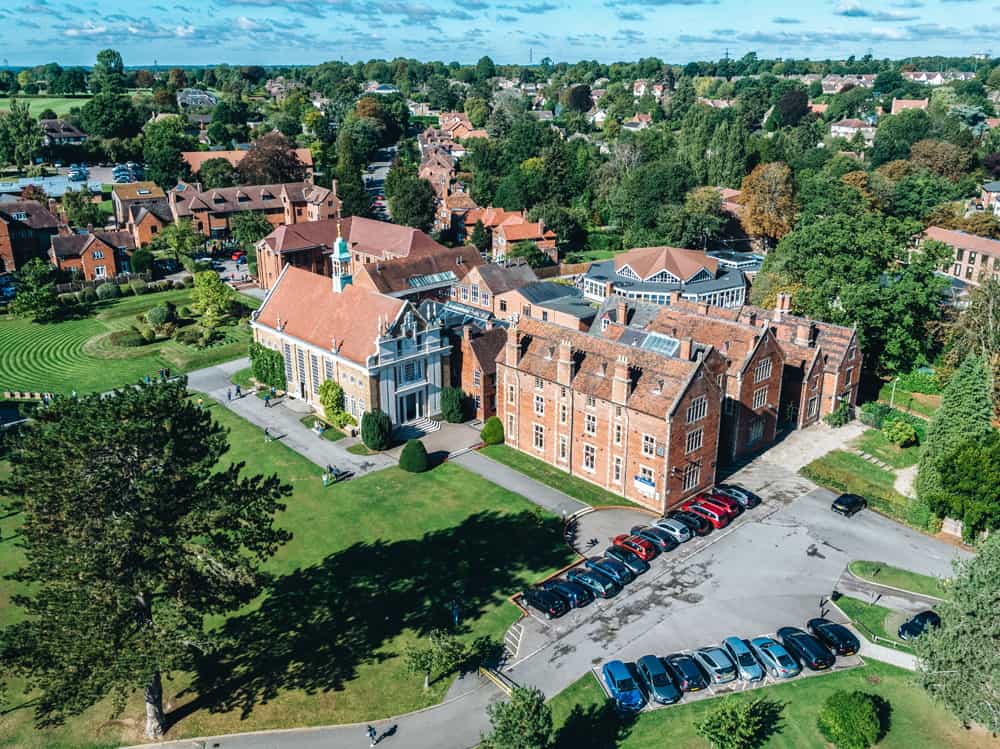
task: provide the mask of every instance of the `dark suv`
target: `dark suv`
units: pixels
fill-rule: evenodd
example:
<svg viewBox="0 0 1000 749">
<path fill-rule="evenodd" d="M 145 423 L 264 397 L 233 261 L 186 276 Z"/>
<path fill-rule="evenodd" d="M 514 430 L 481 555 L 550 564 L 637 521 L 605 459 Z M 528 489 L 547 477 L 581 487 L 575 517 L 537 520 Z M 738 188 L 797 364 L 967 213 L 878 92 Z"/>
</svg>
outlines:
<svg viewBox="0 0 1000 749">
<path fill-rule="evenodd" d="M 522 592 L 522 600 L 525 605 L 536 609 L 548 619 L 564 615 L 569 609 L 567 602 L 558 593 L 537 588 L 528 588 Z"/>
</svg>

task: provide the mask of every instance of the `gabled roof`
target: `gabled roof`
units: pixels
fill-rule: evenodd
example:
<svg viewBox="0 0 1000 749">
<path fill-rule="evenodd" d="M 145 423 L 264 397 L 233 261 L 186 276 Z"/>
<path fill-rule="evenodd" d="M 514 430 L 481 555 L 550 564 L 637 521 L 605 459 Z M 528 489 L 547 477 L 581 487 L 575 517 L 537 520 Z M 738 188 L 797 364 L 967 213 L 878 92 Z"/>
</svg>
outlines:
<svg viewBox="0 0 1000 749">
<path fill-rule="evenodd" d="M 1000 257 L 1000 241 L 956 230 L 945 229 L 937 226 L 931 226 L 924 233 L 927 238 L 936 240 L 957 248 L 970 250 L 994 257 Z"/>
<path fill-rule="evenodd" d="M 495 296 L 499 294 L 537 282 L 537 276 L 529 265 L 523 263 L 518 265 L 506 266 L 494 264 L 481 265 L 471 273 L 478 275 L 481 285 Z"/>
<path fill-rule="evenodd" d="M 734 376 L 746 367 L 762 336 L 768 330 L 737 321 L 705 316 L 704 305 L 690 304 L 682 301 L 673 306 L 660 308 L 655 317 L 645 328 L 649 332 L 659 333 L 676 339 L 691 338 L 696 343 L 716 348 L 729 362 L 729 370 Z"/>
<path fill-rule="evenodd" d="M 280 253 L 316 247 L 332 248 L 338 234 L 338 223 L 342 235 L 347 241 L 352 251 L 383 259 L 421 254 L 433 254 L 446 249 L 425 233 L 413 228 L 360 217 L 350 217 L 341 220 L 331 219 L 280 226 L 262 240 L 269 249 Z"/>
<path fill-rule="evenodd" d="M 897 99 L 893 98 L 891 109 L 891 114 L 895 115 L 902 111 L 910 109 L 920 109 L 925 110 L 928 108 L 929 100 L 925 98 L 923 99 Z"/>
<path fill-rule="evenodd" d="M 58 119 L 39 119 L 38 123 L 44 132 L 46 136 L 54 138 L 77 138 L 86 137 L 86 134 L 78 128 L 65 120 L 56 118 Z"/>
<path fill-rule="evenodd" d="M 196 174 L 205 162 L 211 159 L 220 158 L 227 160 L 235 168 L 247 154 L 248 150 L 222 150 L 220 151 L 207 151 L 181 152 L 181 156 L 190 168 L 192 173 Z M 312 152 L 307 148 L 292 149 L 300 161 L 307 167 L 313 167 Z"/>
<path fill-rule="evenodd" d="M 36 230 L 58 228 L 60 224 L 59 219 L 46 208 L 36 201 L 26 200 L 16 200 L 0 203 L 0 221 L 6 224 L 17 222 Z"/>
<path fill-rule="evenodd" d="M 496 327 L 476 333 L 473 333 L 468 344 L 479 363 L 483 374 L 490 374 L 496 371 L 496 360 L 505 345 L 507 334 L 507 329 L 500 327 Z"/>
<path fill-rule="evenodd" d="M 522 223 L 528 223 L 520 211 L 507 211 L 501 208 L 486 207 L 469 211 L 466 215 L 465 222 L 467 226 L 473 226 L 477 221 L 481 221 L 485 228 L 494 228 L 503 224 Z"/>
<path fill-rule="evenodd" d="M 685 283 L 703 269 L 715 278 L 718 268 L 718 261 L 700 251 L 664 246 L 634 249 L 616 255 L 614 259 L 614 268 L 618 273 L 627 265 L 641 280 L 645 280 L 665 270 Z"/>
<path fill-rule="evenodd" d="M 503 223 L 497 229 L 497 233 L 502 233 L 505 239 L 509 241 L 542 240 L 554 240 L 557 236 L 549 229 L 544 229 L 541 222 L 530 223 L 526 222 L 524 223 Z"/>
<path fill-rule="evenodd" d="M 349 284 L 340 294 L 333 291 L 331 278 L 289 265 L 284 268 L 281 275 L 256 316 L 256 323 L 273 329 L 332 353 L 335 343 L 337 354 L 355 363 L 366 365 L 368 357 L 377 352 L 376 339 L 381 330 L 395 321 L 404 309 L 409 306 L 407 302 Z"/>
<path fill-rule="evenodd" d="M 173 218 L 166 200 L 145 205 L 129 205 L 129 216 L 132 224 L 139 224 L 150 216 L 165 224 L 172 222 Z"/>
<path fill-rule="evenodd" d="M 216 188 L 200 191 L 194 186 L 187 185 L 171 192 L 178 216 L 190 216 L 194 210 L 207 210 L 216 213 L 228 213 L 252 210 L 260 211 L 283 208 L 283 197 L 287 197 L 290 203 L 322 203 L 331 199 L 339 210 L 340 203 L 332 190 L 316 186 L 308 182 L 291 183 L 264 185 L 249 185 L 225 188 Z"/>
<path fill-rule="evenodd" d="M 59 235 L 51 237 L 51 249 L 56 258 L 70 258 L 79 257 L 95 243 L 104 245 L 105 249 L 112 251 L 119 248 L 135 249 L 134 239 L 131 233 L 125 230 L 117 231 L 95 231 L 91 233 L 63 235 Z"/>
<path fill-rule="evenodd" d="M 371 288 L 384 294 L 403 294 L 416 292 L 427 286 L 445 283 L 456 283 L 465 277 L 471 269 L 482 263 L 481 255 L 473 246 L 446 248 L 439 252 L 431 254 L 421 254 L 373 263 L 355 265 L 354 282 L 358 286 Z"/>
</svg>

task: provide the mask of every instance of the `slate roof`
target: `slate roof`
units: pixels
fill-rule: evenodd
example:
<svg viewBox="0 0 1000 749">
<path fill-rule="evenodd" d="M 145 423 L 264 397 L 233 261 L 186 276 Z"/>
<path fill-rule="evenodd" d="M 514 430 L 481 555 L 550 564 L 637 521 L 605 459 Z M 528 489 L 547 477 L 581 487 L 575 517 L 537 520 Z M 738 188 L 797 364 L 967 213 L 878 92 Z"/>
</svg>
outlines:
<svg viewBox="0 0 1000 749">
<path fill-rule="evenodd" d="M 90 233 L 63 235 L 59 235 L 51 237 L 51 248 L 54 255 L 62 259 L 79 257 L 95 242 L 99 242 L 105 245 L 108 249 L 113 250 L 120 248 L 129 249 L 135 249 L 135 243 L 132 234 L 127 230 L 109 231 L 97 231 Z"/>
<path fill-rule="evenodd" d="M 507 329 L 500 327 L 496 327 L 473 334 L 469 342 L 470 348 L 480 364 L 481 371 L 485 374 L 496 373 L 496 359 L 503 349 L 507 338 Z"/>
<path fill-rule="evenodd" d="M 16 200 L 11 202 L 0 203 L 0 220 L 7 224 L 14 223 L 20 223 L 37 230 L 58 228 L 60 224 L 59 219 L 44 206 L 36 201 L 26 200 Z M 14 218 L 20 214 L 25 214 L 24 218 Z"/>
<path fill-rule="evenodd" d="M 402 294 L 415 292 L 425 285 L 450 281 L 454 283 L 463 279 L 471 269 L 483 262 L 479 251 L 469 245 L 455 248 L 446 248 L 437 253 L 417 255 L 387 260 L 382 262 L 356 265 L 354 275 L 354 283 L 364 287 L 368 287 L 385 294 Z"/>
<path fill-rule="evenodd" d="M 518 265 L 504 266 L 496 264 L 485 264 L 478 267 L 475 272 L 484 287 L 494 295 L 499 294 L 537 282 L 537 276 L 529 265 L 523 263 Z"/>
<path fill-rule="evenodd" d="M 199 211 L 208 211 L 214 213 L 230 213 L 253 210 L 254 211 L 283 210 L 283 195 L 292 203 L 322 203 L 332 199 L 339 209 L 339 201 L 331 190 L 315 186 L 307 181 L 281 184 L 244 186 L 203 190 L 191 185 L 179 185 L 177 189 L 171 191 L 171 197 L 178 217 L 190 216 Z"/>
</svg>

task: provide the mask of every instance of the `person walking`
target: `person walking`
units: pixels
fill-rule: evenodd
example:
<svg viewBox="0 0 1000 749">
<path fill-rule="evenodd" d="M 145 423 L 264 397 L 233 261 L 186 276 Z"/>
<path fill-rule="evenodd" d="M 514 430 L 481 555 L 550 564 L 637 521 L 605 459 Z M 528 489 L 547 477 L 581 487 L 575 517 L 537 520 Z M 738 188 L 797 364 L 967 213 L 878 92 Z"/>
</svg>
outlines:
<svg viewBox="0 0 1000 749">
<path fill-rule="evenodd" d="M 203 398 L 199 397 L 197 400 L 197 405 L 199 409 L 203 409 Z"/>
<path fill-rule="evenodd" d="M 230 388 L 227 388 L 227 402 L 231 402 L 232 398 L 232 393 Z"/>
<path fill-rule="evenodd" d="M 269 427 L 265 427 L 263 432 L 264 438 L 264 442 L 267 443 L 271 441 L 271 435 L 270 437 Z"/>
<path fill-rule="evenodd" d="M 370 742 L 370 747 L 374 747 L 377 742 L 377 730 L 371 725 L 367 725 L 367 736 Z"/>
<path fill-rule="evenodd" d="M 265 408 L 269 408 L 270 407 L 270 403 L 271 395 L 269 394 L 265 394 L 264 397 Z"/>
<path fill-rule="evenodd" d="M 238 399 L 242 398 L 241 397 L 241 387 L 238 383 L 235 386 L 235 397 Z"/>
</svg>

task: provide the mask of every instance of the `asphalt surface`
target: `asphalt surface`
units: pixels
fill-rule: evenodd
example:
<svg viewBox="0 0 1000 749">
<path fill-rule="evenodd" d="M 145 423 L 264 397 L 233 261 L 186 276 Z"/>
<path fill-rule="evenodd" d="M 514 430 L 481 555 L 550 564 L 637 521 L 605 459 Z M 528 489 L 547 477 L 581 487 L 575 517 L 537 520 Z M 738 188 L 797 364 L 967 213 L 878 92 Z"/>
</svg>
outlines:
<svg viewBox="0 0 1000 749">
<path fill-rule="evenodd" d="M 368 164 L 368 168 L 363 178 L 367 191 L 373 198 L 378 195 L 384 195 L 384 183 L 392 162 L 395 157 L 396 146 L 390 146 L 378 151 L 373 161 Z M 373 217 L 388 221 L 390 218 L 387 200 L 380 206 L 373 206 Z"/>
</svg>

